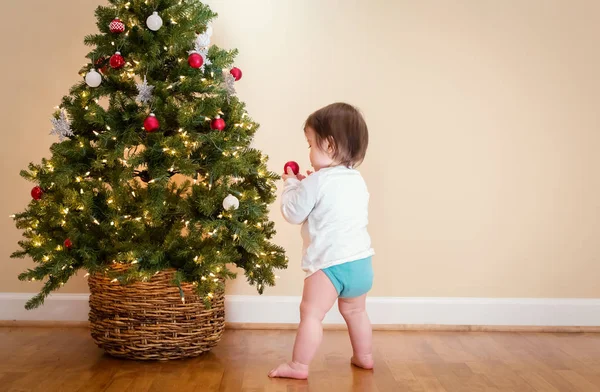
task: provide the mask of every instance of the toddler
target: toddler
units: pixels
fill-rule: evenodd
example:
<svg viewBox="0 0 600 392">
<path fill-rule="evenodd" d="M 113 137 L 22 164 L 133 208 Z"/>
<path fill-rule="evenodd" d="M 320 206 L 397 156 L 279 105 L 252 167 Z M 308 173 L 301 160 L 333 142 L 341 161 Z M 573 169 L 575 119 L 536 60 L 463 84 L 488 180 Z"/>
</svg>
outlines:
<svg viewBox="0 0 600 392">
<path fill-rule="evenodd" d="M 352 364 L 365 369 L 373 369 L 372 346 L 372 330 L 365 306 L 367 292 L 371 289 L 373 280 L 371 239 L 367 231 L 369 193 L 361 174 L 355 169 L 364 159 L 368 144 L 368 129 L 363 117 L 354 106 L 342 103 L 335 103 L 319 110 L 308 117 L 304 131 L 310 148 L 310 161 L 315 172 L 307 172 L 307 176 L 293 174 L 290 168 L 283 178 L 285 182 L 281 210 L 286 220 L 293 224 L 302 224 L 301 234 L 304 242 L 302 268 L 306 273 L 300 311 L 301 319 L 296 338 L 291 362 L 282 364 L 269 373 L 269 377 L 307 379 L 309 371 L 309 365 L 315 354 L 322 339 L 322 321 L 337 299 L 340 311 L 347 324 L 353 351 Z"/>
</svg>

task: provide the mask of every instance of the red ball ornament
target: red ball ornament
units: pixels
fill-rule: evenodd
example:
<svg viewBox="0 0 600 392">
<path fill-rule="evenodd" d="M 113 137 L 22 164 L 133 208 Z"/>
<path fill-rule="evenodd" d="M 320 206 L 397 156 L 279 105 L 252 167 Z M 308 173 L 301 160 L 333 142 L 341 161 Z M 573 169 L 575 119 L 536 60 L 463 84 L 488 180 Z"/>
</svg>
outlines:
<svg viewBox="0 0 600 392">
<path fill-rule="evenodd" d="M 242 72 L 239 68 L 235 67 L 230 70 L 230 74 L 234 77 L 235 81 L 239 81 L 242 77 Z"/>
<path fill-rule="evenodd" d="M 299 164 L 294 161 L 289 161 L 291 162 L 287 162 L 284 167 L 284 173 L 288 174 L 288 168 L 292 168 L 291 169 L 294 174 L 294 175 L 298 175 L 300 171 L 300 169 Z"/>
<path fill-rule="evenodd" d="M 204 60 L 202 56 L 196 52 L 194 52 L 189 56 L 188 61 L 189 65 L 193 68 L 198 69 L 202 67 L 204 63 Z"/>
<path fill-rule="evenodd" d="M 160 124 L 158 120 L 155 115 L 153 113 L 148 116 L 144 122 L 144 126 L 145 130 L 149 133 L 152 133 L 156 131 L 160 128 Z"/>
<path fill-rule="evenodd" d="M 110 66 L 114 69 L 118 69 L 122 68 L 125 64 L 125 60 L 123 56 L 122 56 L 120 52 L 116 52 L 110 59 Z"/>
<path fill-rule="evenodd" d="M 102 57 L 95 61 L 95 68 L 99 70 L 101 72 L 99 73 L 105 74 L 107 73 L 108 67 L 106 59 L 103 57 Z"/>
<path fill-rule="evenodd" d="M 64 246 L 66 249 L 70 249 L 74 246 L 73 245 L 72 241 L 68 238 L 64 241 Z"/>
<path fill-rule="evenodd" d="M 222 131 L 225 129 L 226 125 L 225 121 L 222 118 L 218 117 L 211 122 L 211 127 L 213 130 L 217 130 Z"/>
<path fill-rule="evenodd" d="M 37 186 L 32 189 L 31 194 L 32 198 L 37 201 L 38 200 L 40 200 L 43 196 L 44 192 L 42 188 L 38 186 Z"/>
<path fill-rule="evenodd" d="M 125 30 L 125 25 L 119 18 L 115 18 L 110 24 L 109 26 L 111 33 L 119 34 L 124 32 Z"/>
</svg>

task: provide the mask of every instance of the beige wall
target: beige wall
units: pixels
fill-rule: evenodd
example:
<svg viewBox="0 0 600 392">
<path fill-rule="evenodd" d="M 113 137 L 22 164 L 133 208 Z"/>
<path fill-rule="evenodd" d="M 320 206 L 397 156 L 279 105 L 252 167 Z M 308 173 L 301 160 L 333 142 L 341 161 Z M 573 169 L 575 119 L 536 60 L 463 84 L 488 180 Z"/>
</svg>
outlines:
<svg viewBox="0 0 600 392">
<path fill-rule="evenodd" d="M 304 118 L 314 109 L 336 100 L 346 100 L 363 108 L 370 126 L 372 142 L 369 155 L 362 169 L 372 192 L 371 231 L 377 252 L 375 296 L 582 297 L 600 297 L 600 99 L 599 2 L 595 0 L 418 1 L 350 0 L 213 0 L 209 2 L 221 16 L 215 25 L 215 40 L 220 46 L 240 48 L 239 65 L 245 73 L 238 92 L 262 127 L 255 144 L 270 155 L 272 168 L 278 171 L 285 160 L 296 159 L 307 167 L 307 151 L 301 128 Z M 99 0 L 5 1 L 1 35 L 4 61 L 0 62 L 2 126 L 2 159 L 0 292 L 32 292 L 38 286 L 17 282 L 16 275 L 30 264 L 7 258 L 20 236 L 6 216 L 24 208 L 31 185 L 20 179 L 18 171 L 45 154 L 54 138 L 48 135 L 49 115 L 75 81 L 86 50 L 81 42 L 85 34 L 95 31 L 93 11 Z M 301 290 L 298 229 L 285 224 L 274 208 L 273 216 L 280 232 L 276 240 L 290 251 L 291 263 L 269 295 L 299 295 Z M 229 286 L 230 293 L 250 294 L 254 292 L 240 279 Z M 81 278 L 64 288 L 67 293 L 86 290 Z"/>
</svg>

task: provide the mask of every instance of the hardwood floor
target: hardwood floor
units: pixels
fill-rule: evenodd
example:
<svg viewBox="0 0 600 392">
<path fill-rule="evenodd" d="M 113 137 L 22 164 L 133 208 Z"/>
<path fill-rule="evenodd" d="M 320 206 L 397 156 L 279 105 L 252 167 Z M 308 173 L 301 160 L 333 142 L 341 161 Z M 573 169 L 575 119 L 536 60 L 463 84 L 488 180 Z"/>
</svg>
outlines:
<svg viewBox="0 0 600 392">
<path fill-rule="evenodd" d="M 346 331 L 325 331 L 325 340 L 311 368 L 309 381 L 271 380 L 266 375 L 272 367 L 290 356 L 294 331 L 266 331 L 228 330 L 220 344 L 213 352 L 197 359 L 162 363 L 144 363 L 119 360 L 104 356 L 92 341 L 86 328 L 0 328 L 0 391 L 86 391 L 115 391 L 119 392 L 166 391 L 245 391 L 249 392 L 352 391 L 370 392 L 411 391 L 600 391 L 600 334 L 566 334 L 451 332 L 376 332 L 374 337 L 376 369 L 373 373 L 353 368 L 348 364 L 351 351 Z"/>
</svg>

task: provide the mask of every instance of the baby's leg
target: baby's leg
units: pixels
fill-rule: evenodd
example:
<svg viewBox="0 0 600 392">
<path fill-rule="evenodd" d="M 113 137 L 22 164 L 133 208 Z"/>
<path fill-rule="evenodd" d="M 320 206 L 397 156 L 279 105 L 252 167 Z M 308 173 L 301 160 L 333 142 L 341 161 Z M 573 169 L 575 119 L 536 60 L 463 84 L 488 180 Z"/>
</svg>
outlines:
<svg viewBox="0 0 600 392">
<path fill-rule="evenodd" d="M 357 366 L 362 368 L 369 369 L 373 369 L 372 344 L 372 327 L 366 311 L 366 294 L 359 297 L 353 298 L 339 298 L 338 303 L 340 312 L 344 318 L 347 324 L 353 350 L 353 354 L 352 363 Z"/>
<path fill-rule="evenodd" d="M 314 274 L 305 280 L 302 301 L 300 307 L 300 316 L 301 320 L 298 330 L 294 347 L 292 362 L 281 365 L 269 373 L 269 377 L 275 377 L 305 379 L 308 377 L 308 367 L 316 352 L 321 342 L 323 332 L 321 323 L 326 314 L 331 308 L 337 298 L 337 292 L 331 281 L 321 270 Z"/>
</svg>

